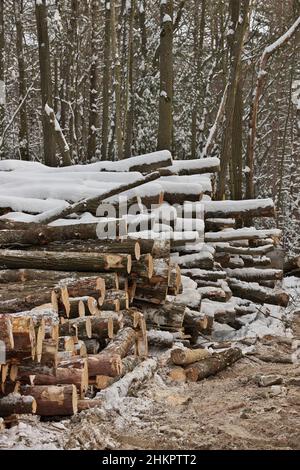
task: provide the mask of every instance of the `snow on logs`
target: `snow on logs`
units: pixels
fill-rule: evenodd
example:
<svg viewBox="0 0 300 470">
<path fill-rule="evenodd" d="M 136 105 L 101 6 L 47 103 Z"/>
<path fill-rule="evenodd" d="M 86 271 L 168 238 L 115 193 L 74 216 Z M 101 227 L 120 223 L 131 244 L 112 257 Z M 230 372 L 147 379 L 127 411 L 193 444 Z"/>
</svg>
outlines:
<svg viewBox="0 0 300 470">
<path fill-rule="evenodd" d="M 255 199 L 253 200 L 248 200 L 236 201 L 232 200 L 216 201 L 203 201 L 205 213 L 205 218 L 234 218 L 241 219 L 249 217 L 275 217 L 275 209 L 274 202 L 270 199 Z"/>
</svg>

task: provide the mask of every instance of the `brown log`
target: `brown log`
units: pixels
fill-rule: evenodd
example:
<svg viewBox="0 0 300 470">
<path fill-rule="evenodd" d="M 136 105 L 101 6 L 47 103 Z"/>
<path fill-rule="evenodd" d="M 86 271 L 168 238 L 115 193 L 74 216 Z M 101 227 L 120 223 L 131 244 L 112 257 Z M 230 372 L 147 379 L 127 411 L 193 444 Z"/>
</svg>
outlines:
<svg viewBox="0 0 300 470">
<path fill-rule="evenodd" d="M 213 254 L 208 251 L 203 251 L 203 252 L 187 255 L 176 257 L 176 259 L 175 260 L 182 269 L 194 269 L 192 268 L 209 270 L 213 268 L 214 260 Z"/>
<path fill-rule="evenodd" d="M 116 335 L 110 342 L 103 351 L 103 353 L 117 354 L 123 359 L 129 352 L 135 343 L 136 339 L 136 333 L 133 328 L 128 327 L 120 330 Z"/>
<path fill-rule="evenodd" d="M 205 230 L 211 232 L 218 231 L 230 228 L 235 228 L 235 226 L 236 222 L 234 218 L 227 218 L 229 219 L 223 218 L 206 218 L 205 223 Z"/>
<path fill-rule="evenodd" d="M 209 350 L 197 348 L 199 349 L 178 348 L 174 348 L 171 352 L 171 358 L 172 362 L 176 365 L 187 365 L 192 364 L 198 361 L 200 361 L 210 356 L 212 354 L 208 351 Z"/>
<path fill-rule="evenodd" d="M 151 279 L 151 278 L 153 274 L 153 260 L 152 255 L 148 254 L 144 255 L 142 255 L 138 261 L 133 261 L 132 266 L 132 270 L 131 272 L 132 276 L 139 276 Z"/>
<path fill-rule="evenodd" d="M 104 402 L 105 401 L 101 398 L 96 398 L 92 399 L 84 398 L 86 399 L 82 399 L 78 400 L 78 411 L 79 413 L 83 411 L 98 407 L 100 408 L 103 406 Z"/>
<path fill-rule="evenodd" d="M 122 326 L 122 321 L 123 317 L 122 314 L 119 314 L 114 311 L 105 311 L 90 317 L 92 335 L 94 338 L 102 340 L 108 338 L 112 338 L 114 334 L 116 334 Z M 83 337 L 81 338 L 85 340 L 87 338 Z"/>
<path fill-rule="evenodd" d="M 141 360 L 139 357 L 133 356 L 127 356 L 129 357 L 125 357 L 122 361 L 123 370 L 121 375 L 116 377 L 111 377 L 104 375 L 100 375 L 96 376 L 94 380 L 92 379 L 89 383 L 94 385 L 96 389 L 101 390 L 105 389 L 112 384 L 117 381 L 122 377 L 133 370 L 136 366 L 140 364 Z"/>
<path fill-rule="evenodd" d="M 55 271 L 44 270 L 26 269 L 9 269 L 0 271 L 0 284 L 9 283 L 23 283 L 26 281 L 26 285 L 30 281 L 46 281 L 50 283 L 54 282 L 61 281 L 68 279 L 68 281 L 84 278 L 92 278 L 96 281 L 99 277 L 93 272 L 77 272 Z M 101 278 L 105 280 L 105 285 L 107 289 L 118 288 L 118 273 L 101 273 Z"/>
<path fill-rule="evenodd" d="M 89 355 L 87 359 L 88 361 L 88 371 L 89 377 L 94 377 L 98 375 L 105 375 L 113 377 L 118 376 L 122 373 L 122 361 L 120 355 L 102 352 L 96 355 Z"/>
<path fill-rule="evenodd" d="M 185 312 L 184 318 L 184 322 L 183 322 L 185 333 L 191 335 L 192 340 L 194 343 L 197 339 L 199 334 L 203 333 L 206 334 L 210 334 L 212 330 L 213 324 L 213 317 L 197 311 L 187 308 Z"/>
<path fill-rule="evenodd" d="M 201 299 L 208 299 L 217 301 L 222 302 L 226 302 L 232 297 L 232 293 L 229 288 L 225 290 L 221 287 L 216 287 L 210 286 L 208 287 L 200 287 L 196 290 L 201 294 Z"/>
<path fill-rule="evenodd" d="M 274 245 L 272 244 L 266 245 L 259 247 L 245 247 L 233 246 L 225 243 L 221 243 L 215 245 L 216 252 L 221 252 L 228 253 L 232 255 L 241 255 L 260 256 L 265 255 L 270 252 L 274 250 Z"/>
<path fill-rule="evenodd" d="M 55 368 L 57 367 L 58 359 L 57 352 L 58 354 L 58 341 L 55 339 L 44 339 L 42 343 L 42 345 L 41 364 L 50 368 Z"/>
<path fill-rule="evenodd" d="M 31 385 L 63 385 L 74 384 L 77 390 L 82 398 L 86 392 L 88 388 L 88 379 L 87 368 L 64 368 L 58 367 L 53 375 L 46 375 L 38 374 L 31 378 Z"/>
<path fill-rule="evenodd" d="M 164 201 L 170 204 L 182 204 L 186 201 L 196 202 L 201 200 L 203 195 L 203 189 L 201 184 L 195 184 L 187 185 L 183 183 L 167 182 L 159 180 L 164 192 Z"/>
<path fill-rule="evenodd" d="M 76 355 L 84 358 L 88 356 L 87 351 L 85 344 L 86 343 L 82 340 L 78 340 L 78 341 L 75 345 L 75 351 L 74 351 Z"/>
<path fill-rule="evenodd" d="M 226 272 L 221 270 L 215 270 L 193 269 L 182 269 L 181 272 L 182 275 L 189 277 L 196 282 L 199 280 L 200 281 L 213 281 L 211 282 L 217 281 L 221 279 L 226 279 Z"/>
<path fill-rule="evenodd" d="M 38 386 L 23 386 L 21 390 L 23 394 L 31 396 L 35 398 L 37 406 L 37 414 L 41 416 L 69 416 L 77 413 L 77 401 L 78 403 L 77 393 L 75 385 L 62 385 L 60 386 L 44 385 Z"/>
<path fill-rule="evenodd" d="M 13 269 L 27 268 L 56 270 L 83 271 L 90 271 L 99 272 L 104 271 L 125 272 L 130 273 L 131 269 L 131 255 L 125 254 L 102 254 L 67 252 L 52 252 L 26 251 L 0 250 L 0 268 L 15 268 Z"/>
<path fill-rule="evenodd" d="M 58 339 L 58 351 L 67 351 L 74 352 L 75 344 L 75 338 L 77 337 L 71 336 L 60 336 Z"/>
<path fill-rule="evenodd" d="M 40 283 L 34 282 L 24 283 L 21 287 L 16 284 L 5 284 L 0 287 L 0 313 L 12 313 L 26 311 L 42 305 L 47 304 L 51 301 L 53 289 L 53 285 L 48 286 L 40 285 Z"/>
<path fill-rule="evenodd" d="M 291 271 L 298 270 L 300 269 L 300 256 L 296 256 L 296 257 L 288 259 L 284 264 L 284 272 L 287 273 Z"/>
<path fill-rule="evenodd" d="M 7 315 L 0 315 L 0 340 L 4 343 L 6 350 L 11 350 L 14 348 L 14 344 L 13 331 L 12 324 L 9 316 Z"/>
<path fill-rule="evenodd" d="M 93 338 L 89 339 L 85 339 L 84 342 L 86 346 L 87 353 L 90 354 L 97 354 L 99 351 L 100 347 L 100 343 L 97 339 Z"/>
<path fill-rule="evenodd" d="M 75 319 L 65 320 L 59 327 L 59 336 L 74 336 L 80 338 L 92 338 L 92 328 L 91 317 L 80 317 Z"/>
<path fill-rule="evenodd" d="M 112 310 L 118 311 L 126 309 L 130 308 L 129 307 L 129 295 L 126 291 L 122 290 L 111 289 L 106 292 L 105 298 L 100 301 L 99 299 L 99 303 L 100 309 L 102 311 L 109 310 L 114 311 Z"/>
<path fill-rule="evenodd" d="M 173 165 L 159 170 L 161 175 L 164 176 L 177 175 L 181 176 L 188 175 L 193 175 L 209 173 L 218 172 L 220 169 L 220 159 L 213 157 L 209 158 L 202 159 L 182 160 L 177 160 L 173 161 Z"/>
<path fill-rule="evenodd" d="M 228 283 L 229 283 L 230 288 L 235 296 L 250 300 L 254 302 L 262 304 L 267 303 L 287 307 L 289 300 L 289 296 L 287 292 L 280 290 L 275 290 L 262 287 L 255 283 L 249 283 L 233 279 L 229 279 Z"/>
<path fill-rule="evenodd" d="M 154 304 L 163 304 L 166 300 L 168 293 L 169 288 L 167 284 L 156 283 L 156 284 L 149 283 L 145 283 L 141 284 L 140 283 L 136 285 L 136 287 L 134 295 L 134 299 Z"/>
<path fill-rule="evenodd" d="M 18 361 L 26 358 L 30 358 L 34 359 L 36 351 L 36 339 L 34 327 L 32 319 L 29 317 L 12 317 L 11 321 L 12 325 L 12 330 L 14 342 L 14 349 L 7 351 L 7 358 L 13 361 L 20 362 Z"/>
<path fill-rule="evenodd" d="M 190 366 L 186 370 L 186 376 L 188 381 L 195 382 L 216 374 L 231 365 L 242 357 L 242 353 L 240 349 L 236 348 L 232 348 L 223 352 L 215 354 L 215 353 L 208 357 Z"/>
<path fill-rule="evenodd" d="M 23 396 L 17 393 L 12 393 L 0 399 L 0 417 L 7 417 L 13 414 L 35 414 L 37 409 L 37 404 L 35 399 L 31 396 Z"/>
<path fill-rule="evenodd" d="M 145 255 L 146 254 L 151 254 L 154 259 L 157 258 L 165 258 L 169 257 L 170 253 L 170 241 L 168 240 L 159 240 L 145 239 L 139 238 L 138 241 L 140 248 L 141 254 Z M 132 234 L 129 234 L 128 237 L 130 238 Z"/>
<path fill-rule="evenodd" d="M 235 201 L 231 200 L 217 201 L 204 201 L 205 213 L 205 218 L 229 218 L 245 219 L 249 217 L 275 217 L 275 209 L 273 201 L 270 199 L 259 199 L 255 200 L 251 200 Z"/>
<path fill-rule="evenodd" d="M 158 308 L 149 308 L 145 307 L 143 310 L 144 315 L 147 325 L 154 326 L 164 329 L 177 330 L 183 328 L 183 322 L 186 309 L 185 305 L 178 304 L 171 302 L 167 302 Z"/>
</svg>

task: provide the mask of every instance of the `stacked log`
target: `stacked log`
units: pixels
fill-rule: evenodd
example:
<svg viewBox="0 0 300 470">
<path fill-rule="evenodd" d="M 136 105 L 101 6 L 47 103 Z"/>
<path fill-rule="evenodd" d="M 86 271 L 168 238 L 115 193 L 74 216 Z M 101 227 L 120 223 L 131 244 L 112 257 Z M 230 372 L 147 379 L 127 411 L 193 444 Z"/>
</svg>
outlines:
<svg viewBox="0 0 300 470">
<path fill-rule="evenodd" d="M 94 194 L 85 200 L 63 201 L 56 207 L 43 208 L 37 204 L 30 223 L 0 219 L 0 340 L 6 347 L 5 361 L 1 366 L 0 415 L 6 418 L 10 413 L 36 413 L 42 416 L 67 416 L 102 403 L 96 392 L 110 387 L 137 366 L 147 356 L 148 346 L 162 349 L 178 344 L 171 352 L 172 364 L 183 367 L 185 380 L 196 381 L 217 373 L 241 358 L 241 351 L 233 347 L 215 355 L 198 347 L 202 339 L 207 340 L 219 324 L 226 324 L 236 329 L 240 328 L 243 316 L 256 313 L 263 304 L 288 305 L 288 295 L 280 288 L 284 270 L 272 264 L 272 255 L 280 244 L 281 230 L 242 226 L 248 218 L 274 217 L 275 209 L 271 199 L 244 201 L 212 201 L 215 176 L 221 162 L 216 158 L 172 161 L 169 151 L 116 162 L 100 162 L 97 166 L 97 181 L 120 182 L 120 186 Z M 298 258 L 287 262 L 284 269 L 287 274 L 300 271 Z M 137 210 L 134 214 L 123 211 L 125 196 L 127 210 L 132 203 Z"/>
</svg>

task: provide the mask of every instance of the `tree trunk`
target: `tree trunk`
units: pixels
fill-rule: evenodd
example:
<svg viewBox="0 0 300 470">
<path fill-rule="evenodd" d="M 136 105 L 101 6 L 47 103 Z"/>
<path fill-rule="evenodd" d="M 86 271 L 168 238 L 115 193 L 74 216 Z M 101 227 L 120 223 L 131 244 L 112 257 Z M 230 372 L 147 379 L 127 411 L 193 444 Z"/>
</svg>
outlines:
<svg viewBox="0 0 300 470">
<path fill-rule="evenodd" d="M 162 150 L 166 149 L 171 150 L 172 146 L 173 120 L 173 0 L 168 0 L 160 3 L 161 24 L 160 43 L 160 90 L 159 113 L 158 146 L 158 150 Z"/>
<path fill-rule="evenodd" d="M 44 154 L 45 164 L 49 166 L 56 166 L 55 149 L 55 141 L 51 125 L 45 112 L 45 106 L 47 105 L 53 108 L 52 97 L 52 78 L 51 74 L 50 51 L 48 31 L 48 20 L 46 0 L 39 1 L 35 0 L 35 8 L 37 28 L 38 41 L 41 84 L 42 104 L 42 114 L 44 143 Z"/>
<path fill-rule="evenodd" d="M 101 156 L 102 160 L 106 160 L 107 158 L 108 143 L 109 131 L 109 109 L 111 82 L 111 2 L 106 0 L 105 3 L 105 20 L 104 53 L 104 66 L 102 91 L 103 102 L 102 125 L 102 135 Z"/>
<path fill-rule="evenodd" d="M 240 349 L 236 348 L 233 348 L 226 351 L 216 354 L 211 355 L 211 356 L 204 359 L 199 362 L 194 364 L 186 369 L 186 376 L 188 381 L 195 382 L 216 374 L 231 365 L 242 357 L 242 353 Z"/>
</svg>

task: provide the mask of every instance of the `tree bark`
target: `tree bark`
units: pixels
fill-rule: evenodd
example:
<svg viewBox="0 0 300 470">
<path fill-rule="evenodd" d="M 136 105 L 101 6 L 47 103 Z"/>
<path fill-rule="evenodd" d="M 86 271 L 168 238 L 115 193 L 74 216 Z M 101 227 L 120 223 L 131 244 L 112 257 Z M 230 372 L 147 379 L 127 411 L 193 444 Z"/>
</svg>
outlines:
<svg viewBox="0 0 300 470">
<path fill-rule="evenodd" d="M 242 353 L 240 349 L 236 348 L 232 348 L 224 352 L 216 354 L 212 354 L 211 356 L 206 358 L 199 362 L 194 364 L 186 369 L 186 376 L 188 381 L 195 382 L 216 374 L 231 365 L 242 357 Z"/>
</svg>

